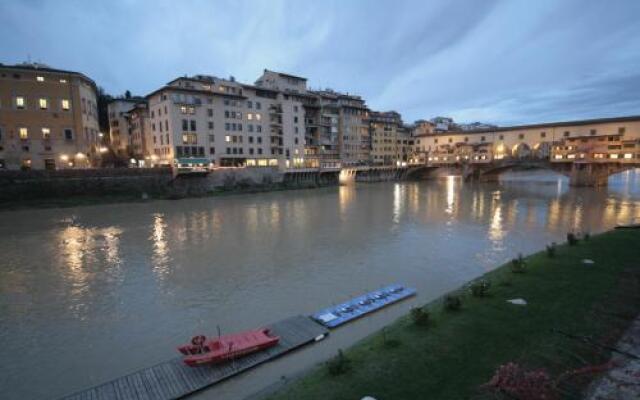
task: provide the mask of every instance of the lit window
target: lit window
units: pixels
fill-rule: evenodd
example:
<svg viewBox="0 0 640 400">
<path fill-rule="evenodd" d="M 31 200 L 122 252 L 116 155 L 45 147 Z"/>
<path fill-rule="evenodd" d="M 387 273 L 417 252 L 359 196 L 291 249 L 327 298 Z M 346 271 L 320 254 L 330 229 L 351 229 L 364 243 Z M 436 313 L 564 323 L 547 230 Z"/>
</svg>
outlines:
<svg viewBox="0 0 640 400">
<path fill-rule="evenodd" d="M 618 159 L 619 155 L 617 154 L 611 154 L 608 156 L 612 159 Z"/>
<path fill-rule="evenodd" d="M 231 142 L 231 137 L 230 135 L 226 135 L 225 138 L 225 142 Z"/>
<path fill-rule="evenodd" d="M 16 107 L 20 109 L 26 108 L 25 107 L 25 98 L 21 96 L 17 96 L 15 102 L 16 100 Z"/>
<path fill-rule="evenodd" d="M 48 128 L 42 128 L 42 138 L 45 139 L 50 139 L 50 129 Z"/>
<path fill-rule="evenodd" d="M 61 105 L 63 110 L 68 111 L 70 108 L 70 101 L 67 99 L 62 99 L 61 101 Z"/>
<path fill-rule="evenodd" d="M 563 157 L 564 156 L 560 154 L 556 154 L 555 157 L 555 159 L 562 159 Z"/>
<path fill-rule="evenodd" d="M 65 79 L 60 79 L 59 82 L 65 84 L 63 83 L 67 83 L 67 80 Z"/>
<path fill-rule="evenodd" d="M 44 98 L 40 98 L 39 101 L 39 105 L 40 109 L 45 110 L 48 108 L 48 100 Z"/>
<path fill-rule="evenodd" d="M 19 137 L 24 140 L 28 139 L 28 129 L 24 127 L 20 128 L 19 129 Z"/>
<path fill-rule="evenodd" d="M 247 119 L 250 120 L 252 120 L 253 119 L 253 115 L 250 113 L 247 114 Z"/>
<path fill-rule="evenodd" d="M 626 159 L 630 159 L 633 158 L 633 154 L 629 153 L 625 153 L 627 154 L 624 154 L 624 158 Z"/>
<path fill-rule="evenodd" d="M 37 78 L 36 78 L 38 82 L 44 82 L 44 77 L 42 76 L 37 76 Z"/>
</svg>

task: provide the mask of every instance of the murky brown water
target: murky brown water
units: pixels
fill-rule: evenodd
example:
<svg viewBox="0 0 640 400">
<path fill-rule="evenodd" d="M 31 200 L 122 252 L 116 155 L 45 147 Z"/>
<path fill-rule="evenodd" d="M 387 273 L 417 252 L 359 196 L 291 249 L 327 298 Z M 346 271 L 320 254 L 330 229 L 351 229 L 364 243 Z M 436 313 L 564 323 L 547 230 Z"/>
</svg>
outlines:
<svg viewBox="0 0 640 400">
<path fill-rule="evenodd" d="M 364 184 L 359 186 L 187 200 L 0 213 L 0 392 L 3 399 L 51 399 L 175 356 L 175 347 L 197 333 L 213 333 L 217 324 L 226 332 L 259 326 L 294 314 L 307 313 L 375 287 L 397 281 L 417 287 L 419 297 L 341 328 L 325 341 L 258 368 L 200 394 L 200 398 L 233 399 L 250 395 L 283 376 L 288 376 L 323 359 L 396 318 L 416 302 L 428 301 L 520 253 L 535 252 L 551 241 L 561 241 L 568 230 L 599 231 L 640 218 L 640 172 L 629 172 L 613 177 L 607 189 L 573 189 L 553 175 L 512 176 L 513 181 L 496 184 L 464 184 L 453 178 L 433 182 Z"/>
</svg>

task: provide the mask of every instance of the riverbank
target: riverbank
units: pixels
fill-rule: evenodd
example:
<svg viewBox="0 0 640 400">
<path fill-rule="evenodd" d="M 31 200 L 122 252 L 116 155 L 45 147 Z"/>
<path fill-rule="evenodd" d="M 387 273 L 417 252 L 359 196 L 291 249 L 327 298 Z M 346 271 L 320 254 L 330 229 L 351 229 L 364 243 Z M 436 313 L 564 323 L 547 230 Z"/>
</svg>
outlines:
<svg viewBox="0 0 640 400">
<path fill-rule="evenodd" d="M 450 309 L 446 308 L 444 298 L 422 307 L 424 314 L 416 313 L 424 323 L 417 324 L 411 316 L 403 317 L 380 332 L 370 336 L 344 352 L 343 357 L 337 357 L 268 397 L 273 400 L 288 399 L 359 399 L 366 395 L 381 399 L 414 399 L 427 397 L 437 399 L 494 398 L 499 388 L 520 399 L 527 385 L 532 385 L 536 393 L 547 393 L 549 397 L 577 398 L 595 376 L 607 369 L 612 347 L 640 311 L 640 268 L 639 257 L 640 230 L 616 230 L 584 240 L 573 246 L 563 245 L 556 248 L 553 257 L 541 252 L 525 258 L 524 272 L 508 263 L 475 281 L 476 293 L 480 281 L 491 285 L 484 296 L 473 296 L 467 286 L 451 294 L 461 301 L 461 308 L 455 311 L 455 300 L 449 300 Z M 510 304 L 509 299 L 525 299 L 526 305 Z M 501 365 L 500 379 L 492 379 Z"/>
</svg>

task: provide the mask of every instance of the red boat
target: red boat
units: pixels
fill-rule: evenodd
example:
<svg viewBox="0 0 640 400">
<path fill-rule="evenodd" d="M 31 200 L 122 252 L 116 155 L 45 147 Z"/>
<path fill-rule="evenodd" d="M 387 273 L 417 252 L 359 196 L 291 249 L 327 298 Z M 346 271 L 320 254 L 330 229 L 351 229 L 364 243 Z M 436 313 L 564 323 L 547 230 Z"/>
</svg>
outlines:
<svg viewBox="0 0 640 400">
<path fill-rule="evenodd" d="M 208 340 L 205 336 L 201 335 L 193 337 L 191 343 L 177 348 L 185 356 L 184 361 L 188 366 L 195 366 L 205 364 L 218 363 L 237 358 L 271 347 L 277 344 L 280 338 L 277 336 L 271 336 L 269 329 L 264 328 L 256 330 L 247 331 Z"/>
</svg>

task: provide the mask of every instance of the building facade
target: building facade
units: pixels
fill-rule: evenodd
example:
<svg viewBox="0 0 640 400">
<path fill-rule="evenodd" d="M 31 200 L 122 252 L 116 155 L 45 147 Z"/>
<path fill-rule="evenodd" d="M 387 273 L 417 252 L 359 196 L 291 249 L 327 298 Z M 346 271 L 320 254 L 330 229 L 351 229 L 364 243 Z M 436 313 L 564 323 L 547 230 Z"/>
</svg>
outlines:
<svg viewBox="0 0 640 400">
<path fill-rule="evenodd" d="M 415 149 L 428 162 L 454 162 L 465 160 L 488 162 L 495 160 L 530 157 L 539 158 L 548 158 L 553 162 L 560 162 L 584 159 L 614 159 L 623 162 L 637 162 L 640 158 L 640 116 L 594 119 L 496 128 L 488 130 L 429 133 L 415 136 Z"/>
<path fill-rule="evenodd" d="M 96 85 L 91 79 L 80 73 L 55 69 L 41 64 L 25 64 L 16 65 L 0 65 L 0 169 L 47 169 L 86 168 L 98 165 L 100 158 L 100 136 L 98 120 Z"/>
<path fill-rule="evenodd" d="M 146 105 L 146 100 L 143 98 L 136 97 L 134 98 L 117 98 L 108 103 L 109 133 L 109 137 L 111 146 L 115 153 L 122 156 L 133 157 L 145 154 L 136 154 L 133 149 L 132 128 L 130 125 L 130 117 L 129 112 L 135 109 L 137 105 Z"/>
</svg>

